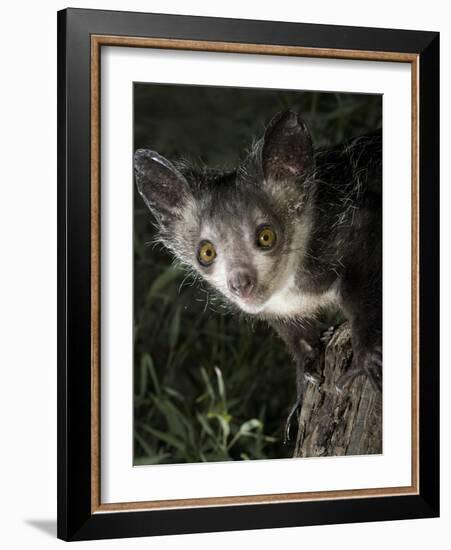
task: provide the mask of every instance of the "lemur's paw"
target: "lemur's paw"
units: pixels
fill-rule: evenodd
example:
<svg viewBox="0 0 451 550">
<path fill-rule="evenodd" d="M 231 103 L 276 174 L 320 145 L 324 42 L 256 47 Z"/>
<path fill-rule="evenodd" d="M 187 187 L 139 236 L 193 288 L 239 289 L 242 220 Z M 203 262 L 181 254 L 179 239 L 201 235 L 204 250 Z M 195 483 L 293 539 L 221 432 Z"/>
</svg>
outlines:
<svg viewBox="0 0 451 550">
<path fill-rule="evenodd" d="M 366 375 L 374 389 L 376 391 L 382 392 L 382 350 L 379 346 L 373 349 L 375 350 L 360 353 L 357 357 L 355 357 L 351 368 L 338 379 L 335 385 L 337 392 L 342 394 L 355 378 L 362 375 Z"/>
<path fill-rule="evenodd" d="M 324 381 L 324 376 L 319 372 L 318 368 L 318 364 L 320 355 L 320 351 L 318 347 L 314 347 L 311 352 L 306 358 L 304 364 L 304 380 L 307 382 L 317 386 L 321 385 Z"/>
<path fill-rule="evenodd" d="M 373 351 L 366 354 L 364 369 L 373 387 L 377 391 L 382 392 L 382 351 L 380 346 Z"/>
<path fill-rule="evenodd" d="M 339 377 L 335 384 L 335 389 L 340 395 L 345 393 L 346 389 L 350 386 L 351 382 L 357 377 L 365 374 L 364 368 L 356 367 L 352 366 L 350 369 Z"/>
<path fill-rule="evenodd" d="M 333 326 L 331 326 L 323 332 L 320 338 L 321 342 L 322 342 L 326 345 L 329 343 L 335 331 L 335 327 Z"/>
<path fill-rule="evenodd" d="M 323 376 L 317 372 L 306 371 L 304 374 L 304 377 L 306 381 L 316 386 L 318 386 L 322 384 L 324 380 Z"/>
</svg>

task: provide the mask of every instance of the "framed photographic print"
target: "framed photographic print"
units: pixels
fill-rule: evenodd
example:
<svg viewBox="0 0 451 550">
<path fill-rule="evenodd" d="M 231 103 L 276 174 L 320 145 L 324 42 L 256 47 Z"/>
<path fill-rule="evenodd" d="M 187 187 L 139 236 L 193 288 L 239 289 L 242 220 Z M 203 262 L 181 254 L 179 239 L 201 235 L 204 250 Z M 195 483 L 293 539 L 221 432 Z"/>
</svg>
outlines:
<svg viewBox="0 0 451 550">
<path fill-rule="evenodd" d="M 59 355 L 58 380 L 58 537 L 74 540 L 431 517 L 439 514 L 438 269 L 439 35 L 429 32 L 70 9 L 58 13 Z"/>
</svg>

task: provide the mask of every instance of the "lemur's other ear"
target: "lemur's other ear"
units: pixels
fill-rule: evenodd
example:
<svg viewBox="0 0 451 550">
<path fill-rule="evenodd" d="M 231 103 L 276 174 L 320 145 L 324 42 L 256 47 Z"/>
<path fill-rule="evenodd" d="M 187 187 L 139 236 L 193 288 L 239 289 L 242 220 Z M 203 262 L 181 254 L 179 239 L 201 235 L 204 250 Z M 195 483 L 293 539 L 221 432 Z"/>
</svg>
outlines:
<svg viewBox="0 0 451 550">
<path fill-rule="evenodd" d="M 289 178 L 298 178 L 308 173 L 313 168 L 313 149 L 311 137 L 305 123 L 295 111 L 285 111 L 274 116 L 265 132 L 262 151 L 262 162 L 263 172 L 266 179 L 282 180 Z"/>
<path fill-rule="evenodd" d="M 190 194 L 188 183 L 182 174 L 166 159 L 157 153 L 147 149 L 139 149 L 135 152 L 134 159 L 134 165 L 135 179 L 138 190 L 148 207 L 157 218 L 161 221 L 165 221 L 169 218 L 176 217 L 181 214 L 184 205 Z"/>
</svg>

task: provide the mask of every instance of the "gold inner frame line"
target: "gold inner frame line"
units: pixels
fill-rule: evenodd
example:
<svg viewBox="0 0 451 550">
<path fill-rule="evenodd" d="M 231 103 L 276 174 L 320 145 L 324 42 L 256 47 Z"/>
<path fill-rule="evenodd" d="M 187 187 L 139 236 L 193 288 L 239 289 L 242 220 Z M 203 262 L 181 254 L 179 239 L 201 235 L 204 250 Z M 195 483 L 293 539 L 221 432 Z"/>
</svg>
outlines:
<svg viewBox="0 0 451 550">
<path fill-rule="evenodd" d="M 419 252 L 419 55 L 394 52 L 383 52 L 273 45 L 153 38 L 101 35 L 91 35 L 91 42 L 91 263 L 91 513 L 99 513 L 140 510 L 262 504 L 288 502 L 305 502 L 315 500 L 330 500 L 348 498 L 383 497 L 419 494 Z M 412 404 L 412 477 L 411 486 L 293 493 L 197 498 L 136 502 L 101 503 L 100 482 L 100 146 L 100 83 L 101 79 L 100 54 L 102 46 L 132 47 L 234 53 L 341 59 L 364 60 L 407 63 L 411 64 L 412 134 L 411 138 L 412 164 L 412 384 L 411 392 Z"/>
</svg>

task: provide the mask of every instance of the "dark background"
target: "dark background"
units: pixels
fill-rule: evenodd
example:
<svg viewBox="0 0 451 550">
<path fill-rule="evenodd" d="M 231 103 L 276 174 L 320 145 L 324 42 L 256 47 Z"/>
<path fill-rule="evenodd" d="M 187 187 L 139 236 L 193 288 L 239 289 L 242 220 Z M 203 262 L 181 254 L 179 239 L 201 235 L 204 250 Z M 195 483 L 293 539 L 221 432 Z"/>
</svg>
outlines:
<svg viewBox="0 0 451 550">
<path fill-rule="evenodd" d="M 168 252 L 152 245 L 153 234 L 152 217 L 135 189 L 134 221 L 134 464 L 170 463 L 290 457 L 293 447 L 282 443 L 283 424 L 294 397 L 294 368 L 282 342 L 262 322 L 253 326 L 235 316 L 223 314 L 206 306 L 206 287 L 185 279 L 185 273 L 174 267 Z M 171 159 L 184 158 L 214 166 L 234 168 L 254 140 L 262 135 L 265 125 L 277 111 L 292 108 L 301 113 L 311 132 L 315 146 L 329 145 L 380 128 L 382 124 L 382 96 L 373 95 L 227 88 L 135 83 L 134 91 L 134 148 L 148 147 Z"/>
</svg>

